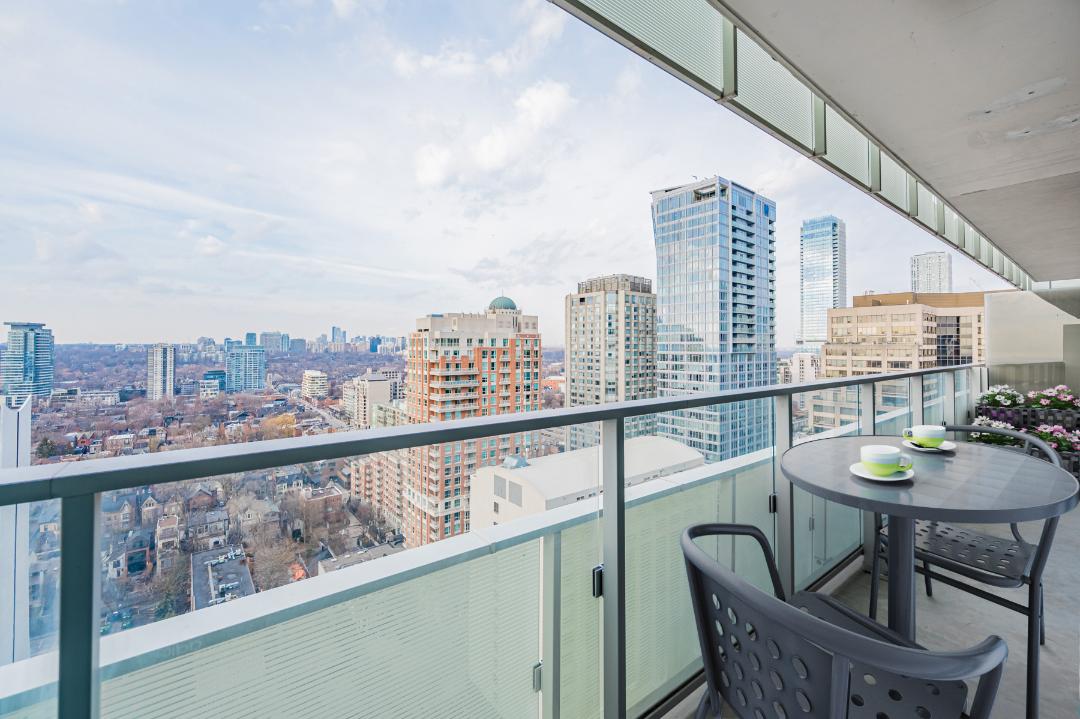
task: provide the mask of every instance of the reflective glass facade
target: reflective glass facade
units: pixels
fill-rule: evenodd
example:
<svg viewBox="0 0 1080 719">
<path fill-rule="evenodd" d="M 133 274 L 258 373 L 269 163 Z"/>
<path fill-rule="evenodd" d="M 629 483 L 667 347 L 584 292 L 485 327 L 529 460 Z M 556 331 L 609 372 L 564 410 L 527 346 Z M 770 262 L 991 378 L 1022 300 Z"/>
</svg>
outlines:
<svg viewBox="0 0 1080 719">
<path fill-rule="evenodd" d="M 727 180 L 717 177 L 652 193 L 653 228 L 657 257 L 657 395 L 673 396 L 696 392 L 710 392 L 772 384 L 776 375 L 775 331 L 774 246 L 775 202 Z M 665 413 L 658 418 L 658 433 L 672 437 L 701 451 L 710 462 L 771 446 L 771 408 L 763 400 Z"/>
<path fill-rule="evenodd" d="M 40 323 L 8 322 L 7 344 L 0 355 L 0 383 L 10 405 L 18 407 L 29 395 L 48 397 L 53 389 L 54 363 L 54 348 L 52 331 Z"/>
<path fill-rule="evenodd" d="M 832 215 L 803 220 L 800 236 L 800 327 L 797 343 L 819 349 L 828 339 L 828 310 L 845 306 L 847 294 L 846 271 L 846 227 L 844 221 Z"/>
</svg>

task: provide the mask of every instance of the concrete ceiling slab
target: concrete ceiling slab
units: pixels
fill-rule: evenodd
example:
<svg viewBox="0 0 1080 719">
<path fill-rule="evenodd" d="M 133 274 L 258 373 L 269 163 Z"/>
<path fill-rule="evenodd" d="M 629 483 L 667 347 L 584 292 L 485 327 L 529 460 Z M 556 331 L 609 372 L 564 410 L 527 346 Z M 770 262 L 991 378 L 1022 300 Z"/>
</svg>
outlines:
<svg viewBox="0 0 1080 719">
<path fill-rule="evenodd" d="M 782 54 L 782 59 L 804 76 L 972 222 L 1037 280 L 1080 278 L 1080 39 L 1080 2 L 1069 0 L 1010 2 L 1003 0 L 819 0 L 813 3 L 784 0 L 710 0 Z"/>
</svg>

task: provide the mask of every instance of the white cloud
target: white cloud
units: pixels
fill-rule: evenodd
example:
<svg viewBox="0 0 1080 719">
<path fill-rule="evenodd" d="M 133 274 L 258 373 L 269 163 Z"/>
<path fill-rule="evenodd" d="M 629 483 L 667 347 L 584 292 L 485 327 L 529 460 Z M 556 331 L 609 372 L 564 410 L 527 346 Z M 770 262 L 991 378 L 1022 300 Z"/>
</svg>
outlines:
<svg viewBox="0 0 1080 719">
<path fill-rule="evenodd" d="M 517 15 L 527 26 L 525 32 L 508 47 L 489 56 L 486 61 L 487 66 L 497 75 L 501 76 L 520 69 L 532 63 L 549 45 L 560 37 L 565 26 L 567 13 L 542 0 L 525 0 L 518 8 Z"/>
<path fill-rule="evenodd" d="M 477 166 L 483 171 L 494 171 L 502 169 L 528 149 L 540 132 L 554 124 L 567 112 L 574 102 L 567 85 L 545 79 L 529 87 L 515 100 L 515 117 L 510 123 L 494 127 L 473 145 L 473 158 Z"/>
<path fill-rule="evenodd" d="M 441 185 L 447 179 L 452 153 L 448 148 L 434 144 L 427 144 L 417 149 L 414 159 L 416 182 L 422 186 L 434 186 Z"/>
<path fill-rule="evenodd" d="M 196 252 L 201 255 L 208 256 L 215 256 L 221 254 L 225 248 L 225 244 L 218 238 L 213 235 L 206 235 L 196 240 Z"/>
<path fill-rule="evenodd" d="M 393 65 L 396 72 L 403 77 L 412 77 L 418 75 L 435 75 L 441 77 L 467 77 L 476 73 L 480 66 L 473 52 L 445 45 L 435 54 L 423 54 L 407 49 L 400 50 L 394 56 Z"/>
<path fill-rule="evenodd" d="M 335 15 L 343 19 L 348 19 L 355 11 L 357 7 L 357 3 L 356 0 L 331 0 L 331 4 Z"/>
</svg>

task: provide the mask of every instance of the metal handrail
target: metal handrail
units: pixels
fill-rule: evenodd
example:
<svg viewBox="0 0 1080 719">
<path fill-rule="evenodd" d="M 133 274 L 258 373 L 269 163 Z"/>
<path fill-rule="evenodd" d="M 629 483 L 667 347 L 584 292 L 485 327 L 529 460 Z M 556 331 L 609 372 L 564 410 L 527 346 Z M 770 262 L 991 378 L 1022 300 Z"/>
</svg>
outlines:
<svg viewBox="0 0 1080 719">
<path fill-rule="evenodd" d="M 0 506 L 133 488 L 150 483 L 159 484 L 395 450 L 573 425 L 742 401 L 771 398 L 970 369 L 982 365 L 969 364 L 901 372 L 829 379 L 807 383 L 772 385 L 710 393 L 699 393 L 530 412 L 496 415 L 411 425 L 170 451 L 87 461 L 37 465 L 26 468 L 0 470 Z"/>
</svg>

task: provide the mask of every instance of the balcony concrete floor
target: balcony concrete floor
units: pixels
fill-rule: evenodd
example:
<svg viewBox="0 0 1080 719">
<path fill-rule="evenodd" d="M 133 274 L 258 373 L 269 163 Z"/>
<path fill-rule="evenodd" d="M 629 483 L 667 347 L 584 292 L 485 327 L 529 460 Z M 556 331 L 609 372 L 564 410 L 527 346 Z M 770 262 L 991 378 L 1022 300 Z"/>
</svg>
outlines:
<svg viewBox="0 0 1080 719">
<path fill-rule="evenodd" d="M 1009 655 L 993 712 L 994 719 L 1018 719 L 1024 716 L 1026 689 L 1026 617 L 938 582 L 934 586 L 934 596 L 929 599 L 922 590 L 922 579 L 919 575 L 917 620 L 920 643 L 932 649 L 957 649 L 973 645 L 989 634 L 998 634 L 1008 643 Z M 1050 719 L 1078 716 L 1079 700 L 1077 678 L 1080 673 L 1080 571 L 1076 559 L 1080 554 L 1080 509 L 1062 517 L 1044 578 L 1047 630 L 1047 644 L 1042 647 L 1040 717 Z M 868 610 L 869 574 L 861 572 L 835 594 L 845 603 L 863 613 Z M 669 713 L 672 718 L 693 717 L 701 693 L 700 689 Z M 993 590 L 1020 603 L 1026 603 L 1026 590 Z M 1029 541 L 1038 538 L 1041 524 L 1022 525 L 1021 532 Z M 1004 537 L 1011 536 L 1007 526 L 980 526 L 981 531 Z M 887 618 L 886 587 L 884 581 L 880 590 L 879 620 Z M 723 716 L 735 716 L 728 710 Z"/>
</svg>

